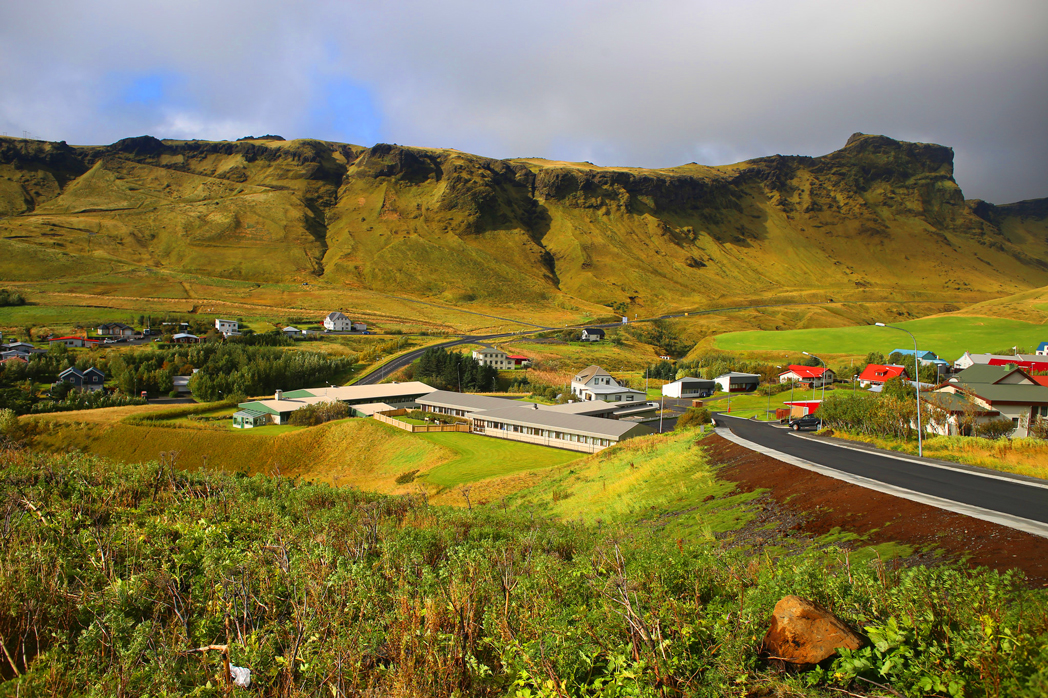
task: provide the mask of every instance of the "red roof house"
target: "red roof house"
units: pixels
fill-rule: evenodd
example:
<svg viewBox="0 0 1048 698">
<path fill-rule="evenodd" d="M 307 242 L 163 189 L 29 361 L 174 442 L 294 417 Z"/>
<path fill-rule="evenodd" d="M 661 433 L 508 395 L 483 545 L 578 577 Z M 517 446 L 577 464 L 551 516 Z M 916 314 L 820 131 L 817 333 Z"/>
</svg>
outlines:
<svg viewBox="0 0 1048 698">
<path fill-rule="evenodd" d="M 908 375 L 906 374 L 905 367 L 897 365 L 885 365 L 869 364 L 859 377 L 859 383 L 865 387 L 871 384 L 875 384 L 879 385 L 893 378 L 902 376 L 904 380 L 908 379 Z"/>
<path fill-rule="evenodd" d="M 531 361 L 529 357 L 521 355 L 508 355 L 507 359 L 512 362 L 514 367 L 521 366 L 528 364 L 530 365 Z"/>
<path fill-rule="evenodd" d="M 779 374 L 779 382 L 783 383 L 796 382 L 811 386 L 815 385 L 822 386 L 823 382 L 828 383 L 832 383 L 836 378 L 833 371 L 824 367 L 815 367 L 799 365 L 789 365 L 788 370 Z"/>
</svg>

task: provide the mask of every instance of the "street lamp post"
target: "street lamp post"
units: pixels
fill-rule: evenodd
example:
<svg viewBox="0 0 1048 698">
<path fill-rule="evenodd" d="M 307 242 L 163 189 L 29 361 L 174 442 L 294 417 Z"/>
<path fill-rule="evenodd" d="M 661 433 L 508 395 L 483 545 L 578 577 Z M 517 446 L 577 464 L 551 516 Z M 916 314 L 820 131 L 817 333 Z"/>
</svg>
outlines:
<svg viewBox="0 0 1048 698">
<path fill-rule="evenodd" d="M 874 324 L 879 327 L 884 327 L 899 330 L 909 335 L 914 342 L 914 348 L 915 370 L 916 375 L 914 382 L 916 390 L 917 410 L 917 420 L 918 442 L 919 456 L 923 457 L 922 433 L 920 407 L 920 388 L 919 361 L 917 343 L 913 334 L 903 328 L 888 325 L 879 322 Z"/>
<path fill-rule="evenodd" d="M 812 355 L 807 352 L 801 352 L 805 355 L 816 359 L 823 365 L 824 369 L 824 373 L 822 377 L 822 399 L 825 400 L 825 379 L 826 381 L 825 371 L 828 371 L 828 367 L 822 359 L 816 356 Z M 814 379 L 813 382 L 813 401 L 815 398 L 815 394 Z"/>
</svg>

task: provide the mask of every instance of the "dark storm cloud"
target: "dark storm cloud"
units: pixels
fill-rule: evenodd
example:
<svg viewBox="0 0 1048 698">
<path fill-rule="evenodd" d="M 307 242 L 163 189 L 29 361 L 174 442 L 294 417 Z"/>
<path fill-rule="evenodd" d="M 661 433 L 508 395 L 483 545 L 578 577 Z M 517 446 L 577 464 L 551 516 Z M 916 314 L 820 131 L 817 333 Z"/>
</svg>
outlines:
<svg viewBox="0 0 1048 698">
<path fill-rule="evenodd" d="M 692 161 L 715 165 L 773 153 L 821 154 L 839 148 L 855 130 L 955 147 L 958 178 L 967 196 L 1002 202 L 1048 195 L 1048 54 L 1043 41 L 1048 5 L 1042 2 L 688 2 L 680 0 L 500 3 L 496 2 L 185 2 L 160 5 L 111 0 L 98 3 L 8 3 L 0 14 L 0 130 L 74 142 L 106 142 L 143 132 L 166 137 L 232 138 L 264 132 L 371 143 L 372 139 L 460 149 L 498 157 L 541 156 L 611 165 L 666 166 Z"/>
</svg>

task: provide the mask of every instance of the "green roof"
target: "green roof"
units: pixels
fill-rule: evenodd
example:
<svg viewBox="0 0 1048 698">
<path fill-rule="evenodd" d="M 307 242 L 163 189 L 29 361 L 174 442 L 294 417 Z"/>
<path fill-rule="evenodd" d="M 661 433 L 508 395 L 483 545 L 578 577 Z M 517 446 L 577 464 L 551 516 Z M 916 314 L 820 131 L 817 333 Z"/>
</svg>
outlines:
<svg viewBox="0 0 1048 698">
<path fill-rule="evenodd" d="M 991 403 L 1004 402 L 1027 404 L 1048 404 L 1048 387 L 1036 385 L 997 384 L 984 383 L 963 384 L 959 387 L 970 392 Z"/>
<path fill-rule="evenodd" d="M 974 365 L 958 373 L 951 382 L 966 384 L 980 383 L 985 384 L 992 384 L 1016 370 L 1016 366 L 1002 366 L 979 364 L 981 365 Z"/>
<path fill-rule="evenodd" d="M 252 401 L 238 404 L 240 410 L 256 412 L 262 414 L 278 414 L 278 412 L 270 408 L 259 402 Z"/>
<path fill-rule="evenodd" d="M 922 399 L 935 406 L 949 412 L 963 412 L 974 407 L 975 411 L 980 413 L 995 412 L 994 410 L 987 410 L 980 405 L 973 402 L 968 396 L 963 393 L 932 392 L 922 394 Z"/>
<path fill-rule="evenodd" d="M 309 390 L 305 389 L 301 389 L 297 390 L 289 391 L 283 393 L 283 399 L 293 399 L 315 397 L 315 394 Z"/>
</svg>

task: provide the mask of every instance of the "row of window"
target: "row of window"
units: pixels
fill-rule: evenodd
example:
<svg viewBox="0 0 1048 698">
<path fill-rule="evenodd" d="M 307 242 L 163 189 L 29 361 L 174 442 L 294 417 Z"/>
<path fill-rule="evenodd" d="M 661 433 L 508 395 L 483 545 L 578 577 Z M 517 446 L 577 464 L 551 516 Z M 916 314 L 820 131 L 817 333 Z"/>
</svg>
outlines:
<svg viewBox="0 0 1048 698">
<path fill-rule="evenodd" d="M 531 427 L 512 425 L 497 422 L 482 420 L 474 420 L 480 423 L 482 427 L 550 439 L 601 446 L 610 446 L 612 442 L 606 439 Z"/>
</svg>

